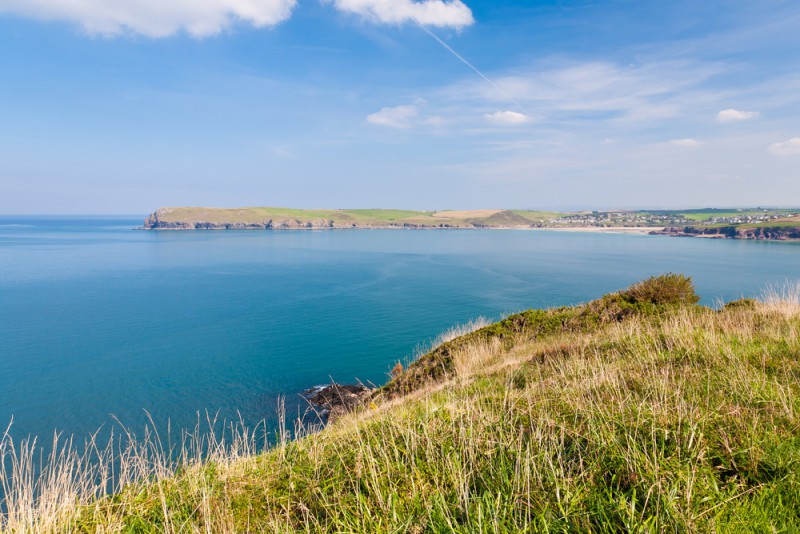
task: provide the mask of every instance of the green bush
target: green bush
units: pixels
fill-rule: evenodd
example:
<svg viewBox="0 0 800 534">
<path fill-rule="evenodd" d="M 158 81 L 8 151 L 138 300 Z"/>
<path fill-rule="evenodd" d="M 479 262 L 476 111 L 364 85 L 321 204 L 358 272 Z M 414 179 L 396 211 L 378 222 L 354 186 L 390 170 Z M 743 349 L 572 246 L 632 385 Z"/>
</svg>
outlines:
<svg viewBox="0 0 800 534">
<path fill-rule="evenodd" d="M 691 278 L 680 274 L 669 273 L 653 277 L 635 284 L 620 293 L 621 297 L 627 302 L 634 304 L 680 305 L 693 305 L 698 303 L 700 299 L 695 290 Z"/>
<path fill-rule="evenodd" d="M 744 298 L 729 302 L 724 305 L 724 309 L 729 310 L 754 310 L 757 306 L 758 302 L 754 299 L 748 298 Z"/>
</svg>

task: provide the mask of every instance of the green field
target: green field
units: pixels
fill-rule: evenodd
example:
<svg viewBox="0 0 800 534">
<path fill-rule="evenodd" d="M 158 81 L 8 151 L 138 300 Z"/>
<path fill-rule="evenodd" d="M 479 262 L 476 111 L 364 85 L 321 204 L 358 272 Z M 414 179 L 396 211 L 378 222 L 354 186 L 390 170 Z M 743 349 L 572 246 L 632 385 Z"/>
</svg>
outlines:
<svg viewBox="0 0 800 534">
<path fill-rule="evenodd" d="M 687 220 L 700 222 L 704 221 L 708 221 L 714 218 L 728 218 L 765 215 L 765 213 L 780 214 L 787 214 L 796 213 L 796 210 L 780 209 L 761 210 L 755 209 L 725 209 L 707 208 L 709 209 L 685 210 L 647 211 L 642 213 L 652 213 L 681 216 Z"/>
<path fill-rule="evenodd" d="M 698 213 L 690 212 L 682 212 L 681 214 L 687 219 L 697 221 L 703 221 L 721 217 L 727 218 L 764 215 L 764 211 L 727 211 L 718 212 L 713 212 Z"/>
<path fill-rule="evenodd" d="M 333 212 L 343 215 L 345 214 L 361 220 L 378 221 L 398 221 L 410 219 L 427 219 L 432 218 L 433 212 L 424 212 L 409 210 L 379 209 L 354 209 L 352 210 L 341 210 L 338 212 Z"/>
<path fill-rule="evenodd" d="M 738 225 L 742 228 L 754 228 L 785 227 L 800 227 L 800 217 L 797 217 L 790 220 L 776 220 L 762 223 L 750 224 L 746 224 Z"/>
</svg>

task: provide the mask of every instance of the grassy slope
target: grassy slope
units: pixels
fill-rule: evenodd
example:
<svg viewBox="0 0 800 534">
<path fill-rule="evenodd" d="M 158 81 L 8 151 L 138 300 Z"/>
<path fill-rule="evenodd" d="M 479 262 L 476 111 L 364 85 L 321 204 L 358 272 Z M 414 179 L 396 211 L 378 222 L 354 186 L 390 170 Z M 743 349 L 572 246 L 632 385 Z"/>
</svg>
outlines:
<svg viewBox="0 0 800 534">
<path fill-rule="evenodd" d="M 718 312 L 692 305 L 686 293 L 667 299 L 656 298 L 641 289 L 610 296 L 582 307 L 526 312 L 443 345 L 421 359 L 377 393 L 374 404 L 321 432 L 255 457 L 233 458 L 224 455 L 145 485 L 132 485 L 120 495 L 65 513 L 60 530 L 148 532 L 174 531 L 365 532 L 677 531 L 756 532 L 791 531 L 800 521 L 800 308 L 795 304 L 741 302 Z"/>
<path fill-rule="evenodd" d="M 159 210 L 159 218 L 164 221 L 173 222 L 191 221 L 219 223 L 231 223 L 235 222 L 250 223 L 256 223 L 272 219 L 293 219 L 312 220 L 339 217 L 348 218 L 348 215 L 340 213 L 335 210 L 309 210 L 273 207 L 221 208 L 191 207 L 176 207 Z"/>
<path fill-rule="evenodd" d="M 800 215 L 795 217 L 789 217 L 781 219 L 777 219 L 769 222 L 752 224 L 744 224 L 738 226 L 741 228 L 767 228 L 790 227 L 800 227 Z"/>
</svg>

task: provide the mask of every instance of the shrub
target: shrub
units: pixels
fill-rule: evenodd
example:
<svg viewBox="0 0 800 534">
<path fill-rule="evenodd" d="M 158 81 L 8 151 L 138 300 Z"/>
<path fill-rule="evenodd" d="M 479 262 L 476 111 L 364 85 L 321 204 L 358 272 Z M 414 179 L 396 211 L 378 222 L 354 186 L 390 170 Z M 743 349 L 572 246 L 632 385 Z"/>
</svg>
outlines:
<svg viewBox="0 0 800 534">
<path fill-rule="evenodd" d="M 397 362 L 390 372 L 390 376 L 392 379 L 396 379 L 400 377 L 404 372 L 404 367 L 401 362 Z"/>
<path fill-rule="evenodd" d="M 680 274 L 669 273 L 653 277 L 635 284 L 620 293 L 621 297 L 627 302 L 634 304 L 680 305 L 693 305 L 698 303 L 700 298 L 695 291 L 691 278 Z"/>
<path fill-rule="evenodd" d="M 755 310 L 759 302 L 754 299 L 748 298 L 742 298 L 737 300 L 726 303 L 723 307 L 723 309 L 728 310 Z"/>
</svg>

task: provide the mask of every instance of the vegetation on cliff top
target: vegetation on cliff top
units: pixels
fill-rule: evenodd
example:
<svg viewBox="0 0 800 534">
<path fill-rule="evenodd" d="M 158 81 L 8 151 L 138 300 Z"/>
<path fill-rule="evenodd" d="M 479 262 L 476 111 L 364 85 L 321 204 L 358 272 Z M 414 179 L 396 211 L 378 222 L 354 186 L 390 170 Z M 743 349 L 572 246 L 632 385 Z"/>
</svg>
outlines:
<svg viewBox="0 0 800 534">
<path fill-rule="evenodd" d="M 343 228 L 355 226 L 367 227 L 372 226 L 470 227 L 481 226 L 528 226 L 538 224 L 559 217 L 557 213 L 551 212 L 520 210 L 484 210 L 427 212 L 423 211 L 383 209 L 312 210 L 268 207 L 232 208 L 175 207 L 161 209 L 150 216 L 144 227 L 168 228 L 172 225 L 183 225 L 183 227 L 193 227 L 200 224 L 221 226 L 230 225 L 263 225 L 269 223 L 276 227 L 282 225 L 312 224 L 319 225 L 324 222 Z"/>
<path fill-rule="evenodd" d="M 33 480 L 6 472 L 2 483 L 17 482 L 1 525 L 7 531 L 88 532 L 572 532 L 666 531 L 767 532 L 791 531 L 800 521 L 800 291 L 770 292 L 762 301 L 740 300 L 715 310 L 700 306 L 689 279 L 666 274 L 581 306 L 524 312 L 442 344 L 397 375 L 364 406 L 321 432 L 292 441 L 281 439 L 271 451 L 254 455 L 254 437 L 240 429 L 229 442 L 205 442 L 206 455 L 188 452 L 176 468 L 165 460 L 164 446 L 154 439 L 124 451 L 122 464 L 134 474 L 108 498 L 85 478 L 80 458 L 56 458 L 37 488 Z M 25 467 L 25 458 L 5 440 L 2 454 L 16 450 L 15 465 Z"/>
</svg>

